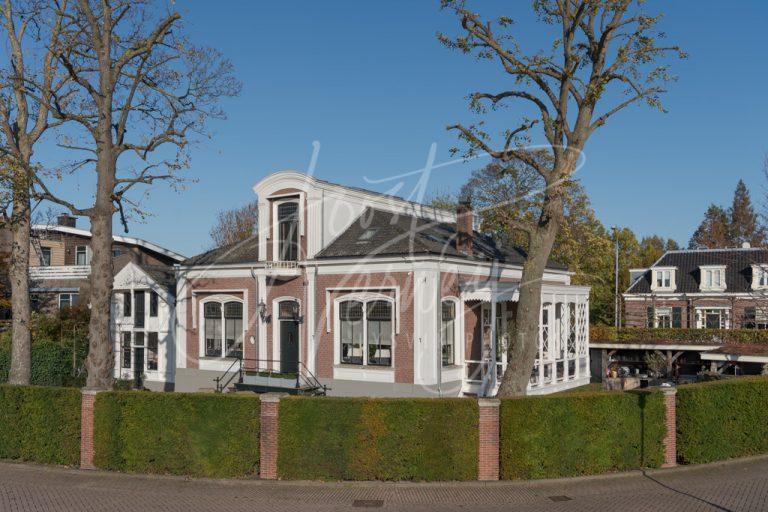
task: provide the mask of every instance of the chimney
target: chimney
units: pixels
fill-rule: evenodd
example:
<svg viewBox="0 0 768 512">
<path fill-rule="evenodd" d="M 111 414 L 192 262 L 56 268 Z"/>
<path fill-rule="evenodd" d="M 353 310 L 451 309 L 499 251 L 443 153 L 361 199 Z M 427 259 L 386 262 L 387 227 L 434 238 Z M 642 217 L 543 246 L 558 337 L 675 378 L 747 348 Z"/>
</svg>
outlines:
<svg viewBox="0 0 768 512">
<path fill-rule="evenodd" d="M 57 225 L 65 227 L 76 228 L 77 218 L 68 214 L 62 214 L 57 217 Z"/>
<path fill-rule="evenodd" d="M 457 207 L 457 219 L 456 224 L 457 236 L 457 240 L 456 244 L 459 251 L 466 255 L 472 255 L 472 245 L 474 217 L 470 199 L 461 199 Z"/>
</svg>

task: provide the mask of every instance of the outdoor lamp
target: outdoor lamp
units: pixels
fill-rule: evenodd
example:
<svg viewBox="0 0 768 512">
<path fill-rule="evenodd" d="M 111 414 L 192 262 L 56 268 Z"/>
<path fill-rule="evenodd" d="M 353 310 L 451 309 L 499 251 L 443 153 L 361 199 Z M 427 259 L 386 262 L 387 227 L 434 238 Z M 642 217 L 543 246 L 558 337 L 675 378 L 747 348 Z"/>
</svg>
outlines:
<svg viewBox="0 0 768 512">
<path fill-rule="evenodd" d="M 265 303 L 262 298 L 258 304 L 258 311 L 261 321 L 264 322 L 266 318 L 267 314 L 267 307 Z"/>
</svg>

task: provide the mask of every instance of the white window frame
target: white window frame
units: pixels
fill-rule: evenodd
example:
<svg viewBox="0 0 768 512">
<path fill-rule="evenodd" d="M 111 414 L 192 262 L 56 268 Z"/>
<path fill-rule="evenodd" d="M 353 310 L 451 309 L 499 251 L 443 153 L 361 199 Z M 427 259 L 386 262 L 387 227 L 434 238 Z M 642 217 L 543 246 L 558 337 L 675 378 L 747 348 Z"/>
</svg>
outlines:
<svg viewBox="0 0 768 512">
<path fill-rule="evenodd" d="M 79 292 L 63 292 L 58 294 L 58 304 L 59 310 L 63 309 L 62 302 L 62 298 L 67 295 L 69 299 L 69 303 L 67 307 L 72 307 L 76 304 L 73 303 L 73 297 L 79 298 Z"/>
<path fill-rule="evenodd" d="M 40 266 L 47 267 L 52 266 L 53 254 L 53 247 L 41 247 L 40 260 Z M 46 250 L 48 254 L 48 260 L 46 263 L 45 254 Z"/>
<path fill-rule="evenodd" d="M 676 267 L 656 267 L 652 269 L 651 291 L 674 291 L 676 288 Z M 660 273 L 662 278 L 662 285 L 660 286 L 657 284 Z"/>
<path fill-rule="evenodd" d="M 378 293 L 352 293 L 343 295 L 334 299 L 334 364 L 337 366 L 342 366 L 346 368 L 358 368 L 375 371 L 383 371 L 390 372 L 394 370 L 396 366 L 396 303 L 393 297 Z M 389 302 L 391 306 L 392 318 L 392 342 L 390 347 L 391 353 L 391 364 L 388 366 L 368 364 L 367 315 L 367 303 L 380 300 Z M 341 363 L 341 344 L 340 333 L 341 329 L 340 308 L 340 303 L 347 301 L 354 301 L 363 303 L 363 362 L 361 365 Z"/>
<path fill-rule="evenodd" d="M 224 316 L 224 305 L 228 302 L 237 302 L 241 303 L 243 308 L 242 329 L 242 336 L 243 352 L 245 349 L 245 336 L 248 323 L 247 312 L 247 304 L 244 299 L 233 295 L 218 294 L 216 295 L 206 296 L 198 301 L 198 317 L 199 359 L 212 361 L 221 360 L 231 360 L 234 358 L 226 356 L 226 324 Z M 204 310 L 205 304 L 211 302 L 217 302 L 221 304 L 222 308 L 222 319 L 221 332 L 222 336 L 221 340 L 222 346 L 221 356 L 207 356 L 205 349 L 205 321 Z"/>
<path fill-rule="evenodd" d="M 90 254 L 89 247 L 85 245 L 78 245 L 75 249 L 75 266 L 88 266 L 90 263 Z M 78 259 L 81 253 L 83 254 L 84 262 L 83 264 L 78 263 Z"/>
<path fill-rule="evenodd" d="M 664 328 L 672 328 L 673 318 L 673 307 L 658 307 L 654 309 L 654 328 L 660 328 L 660 319 L 663 317 L 668 317 L 669 321 L 669 325 Z"/>
<path fill-rule="evenodd" d="M 727 306 L 700 306 L 695 308 L 695 315 L 696 325 L 698 329 L 706 329 L 706 311 L 719 311 L 721 315 L 721 324 L 720 329 L 730 329 L 731 319 L 731 308 Z"/>
<path fill-rule="evenodd" d="M 441 317 L 440 348 L 441 365 L 443 369 L 448 369 L 454 367 L 463 365 L 463 313 L 461 301 L 456 297 L 452 296 L 442 297 L 440 311 Z M 454 304 L 455 311 L 454 322 L 454 362 L 450 365 L 442 365 L 442 302 L 450 302 Z"/>
<path fill-rule="evenodd" d="M 281 261 L 279 249 L 280 241 L 279 233 L 278 210 L 279 205 L 292 202 L 297 203 L 298 225 L 297 239 L 298 247 L 298 262 L 304 256 L 301 252 L 301 245 L 304 234 L 304 193 L 291 194 L 284 197 L 280 196 L 276 198 L 271 197 L 272 207 L 272 224 L 271 228 L 272 240 L 272 261 Z"/>
<path fill-rule="evenodd" d="M 752 275 L 751 290 L 764 290 L 768 289 L 768 264 L 752 264 Z"/>
<path fill-rule="evenodd" d="M 725 291 L 727 287 L 726 278 L 726 265 L 706 265 L 699 267 L 700 273 L 700 291 Z"/>
</svg>

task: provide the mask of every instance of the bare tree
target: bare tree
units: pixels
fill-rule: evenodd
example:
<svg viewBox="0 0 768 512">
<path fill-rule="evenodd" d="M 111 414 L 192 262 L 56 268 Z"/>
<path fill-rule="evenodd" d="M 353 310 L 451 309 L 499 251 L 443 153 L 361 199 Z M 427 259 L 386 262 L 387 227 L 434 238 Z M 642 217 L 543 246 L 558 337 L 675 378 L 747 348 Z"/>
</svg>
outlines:
<svg viewBox="0 0 768 512">
<path fill-rule="evenodd" d="M 524 219 L 509 220 L 510 226 L 527 234 L 529 251 L 523 269 L 520 288 L 517 331 L 509 349 L 508 366 L 499 390 L 501 396 L 524 394 L 536 356 L 541 302 L 541 280 L 564 215 L 566 184 L 574 172 L 588 139 L 615 114 L 633 104 L 641 102 L 662 110 L 660 98 L 665 91 L 664 83 L 671 79 L 666 65 L 656 63 L 670 56 L 685 56 L 677 47 L 658 44 L 661 35 L 655 28 L 660 17 L 645 15 L 634 0 L 535 0 L 533 7 L 542 24 L 552 27 L 552 43 L 544 51 L 527 54 L 514 38 L 512 18 L 504 16 L 490 22 L 467 8 L 465 0 L 442 0 L 442 6 L 453 11 L 459 19 L 462 31 L 455 37 L 438 34 L 439 39 L 448 47 L 484 60 L 497 61 L 508 79 L 510 88 L 495 92 L 477 92 L 471 95 L 471 107 L 481 115 L 513 102 L 528 107 L 520 112 L 520 121 L 502 132 L 500 144 L 496 144 L 482 122 L 471 125 L 458 124 L 450 126 L 467 145 L 466 157 L 483 152 L 502 162 L 520 162 L 536 171 L 544 181 L 543 200 L 537 217 L 531 221 Z M 543 147 L 531 148 L 530 143 L 535 127 L 547 142 Z M 617 92 L 623 92 L 625 96 L 615 100 Z"/>
<path fill-rule="evenodd" d="M 38 170 L 32 161 L 34 147 L 46 131 L 62 122 L 51 120 L 48 104 L 54 95 L 59 95 L 61 103 L 66 103 L 67 93 L 65 86 L 69 78 L 61 74 L 56 57 L 63 28 L 63 19 L 43 1 L 31 0 L 4 0 L 0 9 L 0 25 L 4 33 L 10 57 L 5 68 L 0 71 L 0 154 L 2 158 L 1 177 L 3 187 L 9 191 L 10 213 L 6 218 L 12 235 L 12 245 L 9 277 L 11 285 L 12 343 L 9 384 L 29 384 L 31 373 L 30 305 L 28 272 L 30 252 L 30 222 L 31 216 L 30 187 Z"/>
<path fill-rule="evenodd" d="M 254 200 L 244 206 L 227 210 L 220 210 L 217 214 L 216 221 L 210 232 L 211 238 L 215 247 L 220 247 L 236 243 L 244 240 L 256 234 L 258 223 L 258 201 Z"/>
<path fill-rule="evenodd" d="M 57 57 L 77 88 L 76 95 L 63 105 L 54 93 L 50 105 L 54 118 L 71 123 L 78 128 L 60 139 L 60 146 L 84 156 L 73 161 L 70 170 L 92 169 L 97 177 L 93 203 L 82 207 L 59 195 L 43 180 L 36 180 L 37 197 L 65 206 L 75 215 L 88 216 L 92 233 L 91 285 L 87 387 L 102 389 L 111 387 L 113 362 L 109 323 L 113 273 L 111 251 L 113 236 L 113 215 L 117 213 L 126 232 L 130 216 L 145 216 L 141 201 L 131 195 L 135 187 L 163 181 L 177 187 L 184 181 L 180 173 L 189 163 L 189 146 L 205 133 L 206 120 L 225 117 L 218 100 L 239 94 L 240 83 L 234 78 L 232 64 L 213 49 L 194 46 L 184 37 L 179 15 L 147 0 L 74 0 L 69 4 L 57 4 L 57 11 L 65 21 L 64 44 Z"/>
</svg>

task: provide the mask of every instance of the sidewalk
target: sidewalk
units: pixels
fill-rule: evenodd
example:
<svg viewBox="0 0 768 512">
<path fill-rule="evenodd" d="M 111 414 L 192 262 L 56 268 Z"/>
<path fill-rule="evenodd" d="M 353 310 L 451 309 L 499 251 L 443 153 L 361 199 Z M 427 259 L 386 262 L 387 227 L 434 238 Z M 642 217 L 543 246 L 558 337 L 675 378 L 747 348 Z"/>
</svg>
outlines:
<svg viewBox="0 0 768 512">
<path fill-rule="evenodd" d="M 4 512 L 29 511 L 123 511 L 128 512 L 161 511 L 178 512 L 201 511 L 235 511 L 358 510 L 364 509 L 437 511 L 450 510 L 579 511 L 768 511 L 768 456 L 711 465 L 593 477 L 527 482 L 414 484 L 365 482 L 357 483 L 275 482 L 248 480 L 219 480 L 161 477 L 78 470 L 4 462 L 0 463 L 0 510 Z"/>
</svg>

